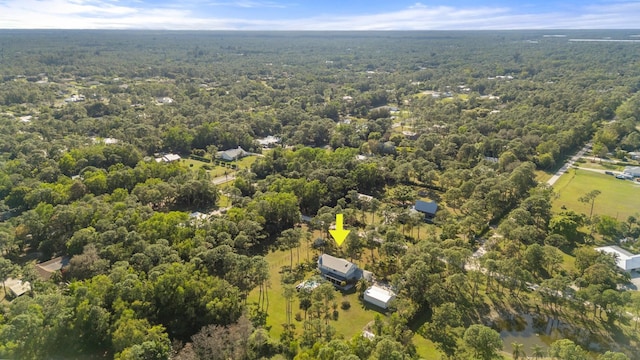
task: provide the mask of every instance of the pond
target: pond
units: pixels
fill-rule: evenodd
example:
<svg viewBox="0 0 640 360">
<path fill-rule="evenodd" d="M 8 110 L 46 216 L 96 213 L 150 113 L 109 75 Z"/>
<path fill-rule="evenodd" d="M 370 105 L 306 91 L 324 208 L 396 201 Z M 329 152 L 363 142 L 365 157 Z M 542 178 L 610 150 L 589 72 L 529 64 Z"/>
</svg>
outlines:
<svg viewBox="0 0 640 360">
<path fill-rule="evenodd" d="M 560 339 L 569 338 L 580 344 L 589 344 L 590 350 L 597 350 L 598 345 L 589 341 L 590 334 L 586 331 L 578 331 L 554 318 L 543 316 L 539 316 L 528 314 L 518 315 L 509 318 L 494 320 L 493 327 L 499 332 L 504 344 L 504 351 L 511 354 L 513 350 L 512 343 L 519 343 L 524 345 L 523 349 L 526 354 L 530 355 L 532 347 L 537 345 L 543 348 L 545 353 L 553 342 Z"/>
</svg>

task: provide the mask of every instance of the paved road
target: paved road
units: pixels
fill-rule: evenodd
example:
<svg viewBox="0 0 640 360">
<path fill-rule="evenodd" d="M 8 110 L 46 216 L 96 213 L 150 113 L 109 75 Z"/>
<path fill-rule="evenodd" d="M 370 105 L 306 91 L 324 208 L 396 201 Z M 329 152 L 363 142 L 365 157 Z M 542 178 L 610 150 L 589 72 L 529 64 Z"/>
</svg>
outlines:
<svg viewBox="0 0 640 360">
<path fill-rule="evenodd" d="M 583 167 L 577 167 L 577 169 L 588 171 L 596 172 L 600 173 L 605 174 L 605 172 L 610 172 L 616 175 L 622 174 L 624 172 L 614 170 L 610 170 L 598 169 Z"/>
<path fill-rule="evenodd" d="M 585 146 L 566 162 L 563 167 L 558 170 L 547 182 L 550 186 L 554 185 L 557 180 L 579 159 L 591 148 L 591 143 L 587 143 Z"/>
<path fill-rule="evenodd" d="M 230 175 L 226 175 L 214 178 L 211 180 L 214 185 L 218 185 L 223 184 L 227 182 L 233 181 L 235 178 L 236 177 L 235 174 L 228 174 Z"/>
</svg>

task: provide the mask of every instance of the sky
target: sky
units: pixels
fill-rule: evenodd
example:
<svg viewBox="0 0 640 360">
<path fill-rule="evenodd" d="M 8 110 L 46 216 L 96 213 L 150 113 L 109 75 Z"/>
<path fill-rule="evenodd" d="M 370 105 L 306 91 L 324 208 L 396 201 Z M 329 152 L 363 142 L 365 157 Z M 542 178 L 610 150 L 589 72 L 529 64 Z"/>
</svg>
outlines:
<svg viewBox="0 0 640 360">
<path fill-rule="evenodd" d="M 640 0 L 569 0 L 565 1 L 531 0 L 512 1 L 500 0 L 425 0 L 421 2 L 400 0 L 181 0 L 0 0 L 0 29 L 155 29 L 178 30 L 485 30 L 510 29 L 640 29 Z"/>
</svg>

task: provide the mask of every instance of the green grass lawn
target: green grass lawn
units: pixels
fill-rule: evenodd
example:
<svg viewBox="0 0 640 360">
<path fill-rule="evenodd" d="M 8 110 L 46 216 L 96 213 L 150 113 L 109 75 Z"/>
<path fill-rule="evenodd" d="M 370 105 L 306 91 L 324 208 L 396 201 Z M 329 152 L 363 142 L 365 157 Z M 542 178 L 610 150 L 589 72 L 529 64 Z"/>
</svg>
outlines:
<svg viewBox="0 0 640 360">
<path fill-rule="evenodd" d="M 194 170 L 196 170 L 200 169 L 203 165 L 207 164 L 207 163 L 189 158 L 182 158 L 181 161 L 184 165 Z"/>
<path fill-rule="evenodd" d="M 443 358 L 443 354 L 436 348 L 434 343 L 430 340 L 425 338 L 418 334 L 414 334 L 413 338 L 413 342 L 416 347 L 417 352 L 421 359 L 430 360 L 438 360 Z"/>
<path fill-rule="evenodd" d="M 538 181 L 540 183 L 546 183 L 553 175 L 553 173 L 541 170 L 537 170 L 535 171 L 535 175 L 536 181 Z"/>
<path fill-rule="evenodd" d="M 229 197 L 223 194 L 221 194 L 218 203 L 218 207 L 222 208 L 231 206 L 231 201 Z"/>
<path fill-rule="evenodd" d="M 194 170 L 198 170 L 207 164 L 212 169 L 208 171 L 212 178 L 223 176 L 226 174 L 230 174 L 236 171 L 234 169 L 222 166 L 218 166 L 213 163 L 208 163 L 201 161 L 189 158 L 183 158 L 181 161 L 184 165 Z"/>
<path fill-rule="evenodd" d="M 211 170 L 209 172 L 211 178 L 214 178 L 234 173 L 236 171 L 232 169 L 220 166 L 216 166 Z"/>
<path fill-rule="evenodd" d="M 617 179 L 612 176 L 585 170 L 571 169 L 554 184 L 554 189 L 558 196 L 553 203 L 553 211 L 558 212 L 563 211 L 562 206 L 580 213 L 589 214 L 591 205 L 577 201 L 580 197 L 593 190 L 598 190 L 602 193 L 596 198 L 593 213 L 603 215 L 608 215 L 621 220 L 626 220 L 628 216 L 640 214 L 640 209 L 637 201 L 640 197 L 640 184 L 630 181 Z"/>
<path fill-rule="evenodd" d="M 258 156 L 247 156 L 243 158 L 238 160 L 237 162 L 240 169 L 248 168 L 257 160 Z"/>
<path fill-rule="evenodd" d="M 279 271 L 282 266 L 289 264 L 289 252 L 281 251 L 268 253 L 265 257 L 269 264 L 269 272 L 270 276 L 269 283 L 269 287 L 267 291 L 268 297 L 268 311 L 267 326 L 271 327 L 271 335 L 277 339 L 283 331 L 282 324 L 286 324 L 286 316 L 285 311 L 286 305 L 283 295 L 283 289 L 280 281 L 281 279 Z M 258 303 L 259 290 L 256 287 L 249 295 L 247 299 L 247 303 Z M 299 305 L 297 302 L 294 306 L 294 314 Z M 302 326 L 297 325 L 298 331 Z"/>
<path fill-rule="evenodd" d="M 566 253 L 562 252 L 562 256 L 563 260 L 561 265 L 560 266 L 566 271 L 571 272 L 576 270 L 575 263 L 575 257 Z"/>
</svg>

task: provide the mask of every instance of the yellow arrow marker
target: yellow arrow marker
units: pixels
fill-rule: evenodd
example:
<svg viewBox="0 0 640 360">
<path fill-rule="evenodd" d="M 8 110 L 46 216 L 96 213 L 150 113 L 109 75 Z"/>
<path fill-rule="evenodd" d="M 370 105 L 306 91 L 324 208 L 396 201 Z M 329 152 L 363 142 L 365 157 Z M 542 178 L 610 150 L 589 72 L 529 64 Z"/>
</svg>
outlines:
<svg viewBox="0 0 640 360">
<path fill-rule="evenodd" d="M 351 230 L 345 230 L 343 227 L 343 214 L 336 214 L 336 229 L 334 230 L 329 230 L 330 233 L 335 240 L 339 247 L 342 244 L 348 235 L 350 231 Z"/>
</svg>

